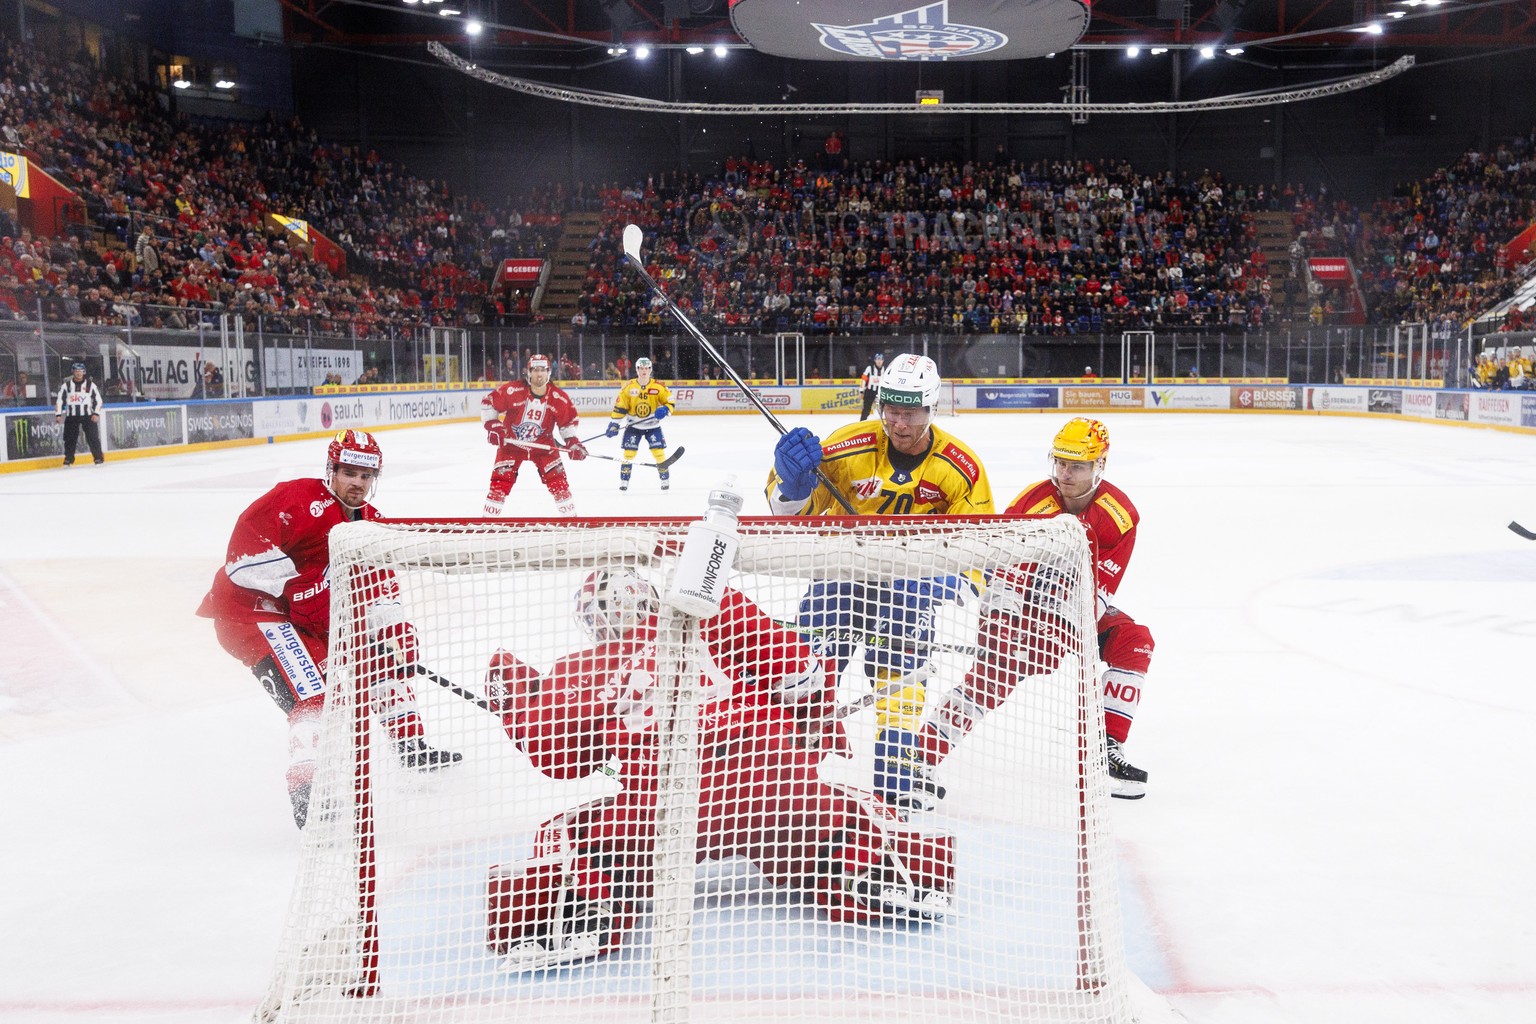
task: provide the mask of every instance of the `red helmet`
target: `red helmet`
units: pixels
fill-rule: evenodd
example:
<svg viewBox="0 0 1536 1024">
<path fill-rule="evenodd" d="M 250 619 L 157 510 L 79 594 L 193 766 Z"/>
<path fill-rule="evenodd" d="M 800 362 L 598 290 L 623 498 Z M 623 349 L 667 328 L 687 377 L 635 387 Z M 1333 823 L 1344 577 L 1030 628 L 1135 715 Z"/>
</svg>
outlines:
<svg viewBox="0 0 1536 1024">
<path fill-rule="evenodd" d="M 336 466 L 346 465 L 375 470 L 375 474 L 382 473 L 382 451 L 376 439 L 371 433 L 359 430 L 347 429 L 338 432 L 328 446 L 325 470 L 325 483 L 334 495 L 333 476 Z M 373 485 L 364 501 L 371 500 L 377 486 L 377 474 Z"/>
<path fill-rule="evenodd" d="M 542 354 L 534 354 L 529 357 L 527 364 L 527 368 L 530 372 L 535 369 L 551 370 L 551 362 L 549 356 Z"/>
<path fill-rule="evenodd" d="M 337 464 L 345 464 L 382 471 L 382 451 L 376 439 L 370 432 L 350 429 L 338 431 L 328 446 L 327 469 Z"/>
</svg>

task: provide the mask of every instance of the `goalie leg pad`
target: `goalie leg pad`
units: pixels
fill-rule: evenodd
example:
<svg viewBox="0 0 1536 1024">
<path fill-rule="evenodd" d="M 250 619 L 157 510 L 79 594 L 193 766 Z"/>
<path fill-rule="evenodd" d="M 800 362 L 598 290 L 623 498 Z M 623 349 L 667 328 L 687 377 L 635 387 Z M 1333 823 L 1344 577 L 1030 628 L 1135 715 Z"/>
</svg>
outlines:
<svg viewBox="0 0 1536 1024">
<path fill-rule="evenodd" d="M 839 786 L 848 799 L 849 813 L 846 826 L 834 834 L 819 856 L 816 898 L 833 921 L 855 923 L 938 920 L 952 911 L 954 896 L 954 836 L 946 831 L 908 828 L 887 809 L 866 794 Z"/>
<path fill-rule="evenodd" d="M 616 949 L 635 918 L 613 895 L 608 878 L 581 857 L 551 856 L 509 865 L 493 865 L 488 874 L 487 944 L 507 969 L 517 971 L 536 971 L 592 959 Z"/>
</svg>

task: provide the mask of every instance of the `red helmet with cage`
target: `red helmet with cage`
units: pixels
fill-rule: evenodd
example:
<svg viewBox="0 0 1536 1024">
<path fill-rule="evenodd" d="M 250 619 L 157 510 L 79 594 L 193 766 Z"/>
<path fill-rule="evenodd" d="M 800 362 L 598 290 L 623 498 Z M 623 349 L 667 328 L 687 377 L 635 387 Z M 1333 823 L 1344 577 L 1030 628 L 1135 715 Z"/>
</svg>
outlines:
<svg viewBox="0 0 1536 1024">
<path fill-rule="evenodd" d="M 336 433 L 328 446 L 325 470 L 325 481 L 328 488 L 335 494 L 333 479 L 336 467 L 341 464 L 375 471 L 374 480 L 364 501 L 370 500 L 376 490 L 378 476 L 382 471 L 382 451 L 375 437 L 369 432 L 351 429 L 346 429 Z"/>
</svg>

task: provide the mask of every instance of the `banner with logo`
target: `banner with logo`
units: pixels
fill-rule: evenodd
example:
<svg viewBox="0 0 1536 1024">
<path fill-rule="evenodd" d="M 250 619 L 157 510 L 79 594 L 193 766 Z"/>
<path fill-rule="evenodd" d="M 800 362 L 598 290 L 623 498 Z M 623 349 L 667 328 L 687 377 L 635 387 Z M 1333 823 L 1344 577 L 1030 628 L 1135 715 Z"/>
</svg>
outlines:
<svg viewBox="0 0 1536 1024">
<path fill-rule="evenodd" d="M 977 408 L 983 409 L 1058 408 L 1058 388 L 1050 386 L 1014 386 L 1005 385 L 994 387 L 977 387 Z"/>
<path fill-rule="evenodd" d="M 1402 410 L 1402 392 L 1396 389 L 1370 388 L 1368 392 L 1368 411 L 1373 413 L 1400 414 Z"/>
<path fill-rule="evenodd" d="M 0 151 L 0 181 L 12 187 L 18 199 L 31 197 L 28 159 L 23 155 L 7 151 Z"/>
<path fill-rule="evenodd" d="M 306 389 L 325 384 L 328 376 L 336 373 L 344 384 L 351 384 L 363 373 L 364 359 L 361 350 L 282 348 L 265 350 L 262 362 L 262 377 L 265 387 L 272 390 Z"/>
<path fill-rule="evenodd" d="M 1301 408 L 1301 389 L 1288 386 L 1267 386 L 1249 387 L 1245 386 L 1231 388 L 1231 408 L 1238 410 L 1295 410 Z"/>
<path fill-rule="evenodd" d="M 1522 396 L 1508 392 L 1479 392 L 1469 396 L 1472 402 L 1470 419 L 1476 422 L 1508 426 L 1515 426 L 1521 423 Z"/>
<path fill-rule="evenodd" d="M 1467 421 L 1469 417 L 1470 403 L 1470 395 L 1466 392 L 1437 392 L 1435 396 L 1435 417 L 1439 419 L 1461 421 Z"/>
<path fill-rule="evenodd" d="M 856 414 L 862 410 L 862 398 L 861 389 L 855 386 L 837 388 L 815 387 L 804 387 L 801 392 L 801 409 L 808 412 L 824 412 L 843 411 Z"/>
<path fill-rule="evenodd" d="M 186 444 L 186 411 L 184 406 L 149 404 L 144 406 L 110 407 L 106 410 L 104 443 L 107 450 L 122 450 Z"/>
<path fill-rule="evenodd" d="M 1061 407 L 1067 409 L 1142 408 L 1145 404 L 1145 389 L 1141 387 L 1078 387 L 1066 386 L 1061 389 Z"/>
<path fill-rule="evenodd" d="M 254 438 L 254 422 L 253 403 L 247 401 L 211 403 L 190 407 L 187 414 L 187 440 L 189 444 L 249 438 Z"/>
<path fill-rule="evenodd" d="M 1341 286 L 1351 284 L 1352 277 L 1348 260 L 1343 257 L 1311 257 L 1308 262 L 1310 275 L 1315 280 L 1325 285 Z"/>
<path fill-rule="evenodd" d="M 1404 415 L 1428 418 L 1435 418 L 1435 392 L 1420 390 L 1403 390 L 1402 395 L 1402 411 Z"/>
<path fill-rule="evenodd" d="M 5 452 L 7 460 L 63 456 L 63 424 L 55 422 L 53 411 L 9 414 L 4 417 L 5 438 Z"/>
<path fill-rule="evenodd" d="M 537 283 L 543 271 L 544 260 L 535 258 L 511 258 L 503 260 L 497 271 L 493 281 L 493 288 L 525 286 Z"/>
<path fill-rule="evenodd" d="M 203 397 L 201 389 L 204 361 L 214 362 L 222 373 L 226 392 L 234 389 L 240 380 L 254 390 L 255 367 L 251 349 L 202 349 L 179 346 L 135 345 L 117 344 L 110 375 L 119 380 L 132 382 L 139 396 L 155 400 L 171 400 Z"/>
<path fill-rule="evenodd" d="M 1208 386 L 1188 385 L 1166 387 L 1146 388 L 1146 408 L 1183 410 L 1206 409 L 1230 409 L 1230 389 L 1224 386 Z"/>
</svg>

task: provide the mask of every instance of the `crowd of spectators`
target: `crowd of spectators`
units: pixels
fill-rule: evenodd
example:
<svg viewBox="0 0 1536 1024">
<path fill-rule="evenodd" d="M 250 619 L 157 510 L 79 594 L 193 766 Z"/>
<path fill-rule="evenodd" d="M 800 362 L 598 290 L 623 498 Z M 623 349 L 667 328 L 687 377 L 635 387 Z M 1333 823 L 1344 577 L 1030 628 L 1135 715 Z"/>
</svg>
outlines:
<svg viewBox="0 0 1536 1024">
<path fill-rule="evenodd" d="M 802 161 L 782 169 L 766 161 L 730 159 L 717 176 L 662 174 L 636 185 L 604 189 L 605 228 L 591 246 L 591 267 L 575 324 L 607 330 L 643 330 L 661 322 L 662 305 L 624 271 L 619 236 L 626 222 L 647 228 L 650 269 L 683 309 L 721 331 L 830 333 L 885 329 L 1064 334 L 1175 326 L 1262 327 L 1270 318 L 1268 265 L 1258 241 L 1253 214 L 1276 203 L 1263 188 L 1230 187 L 1220 173 L 1142 175 L 1123 162 L 964 162 L 916 160 L 853 164 L 813 171 Z"/>
<path fill-rule="evenodd" d="M 86 59 L 54 56 L 0 42 L 0 119 L 26 150 L 84 197 L 91 223 L 59 237 L 37 238 L 0 218 L 0 316 L 185 330 L 224 312 L 242 314 L 274 334 L 306 327 L 365 338 L 412 327 L 534 320 L 525 296 L 509 309 L 487 293 L 500 259 L 549 253 L 566 211 L 597 208 L 605 215 L 572 325 L 607 332 L 668 329 L 662 303 L 625 271 L 619 236 L 626 222 L 646 227 L 649 268 L 685 311 L 716 332 L 843 333 L 903 330 L 1062 335 L 1166 328 L 1257 329 L 1306 313 L 1321 323 L 1333 314 L 1337 292 L 1300 294 L 1308 256 L 1341 255 L 1354 259 L 1365 310 L 1373 323 L 1466 321 L 1511 292 L 1516 278 L 1500 258 L 1502 246 L 1536 217 L 1536 131 L 1461 159 L 1363 209 L 1317 188 L 1231 184 L 1218 171 L 1145 173 L 1122 161 L 906 160 L 859 163 L 829 153 L 818 167 L 733 157 L 710 175 L 666 172 L 632 184 L 553 186 L 533 193 L 512 210 L 467 198 L 360 147 L 330 144 L 293 119 L 205 122 L 168 115 L 149 86 L 105 76 Z M 1269 267 L 1254 224 L 1259 211 L 1290 211 L 1295 238 L 1283 295 L 1271 295 Z M 267 213 L 302 217 L 347 253 L 346 273 L 331 269 L 307 245 L 270 223 Z"/>
<path fill-rule="evenodd" d="M 359 337 L 377 336 L 391 328 L 478 323 L 488 311 L 487 289 L 499 258 L 543 254 L 557 235 L 566 198 L 555 190 L 536 195 L 520 210 L 496 208 L 453 194 L 444 182 L 416 178 L 399 165 L 358 147 L 327 144 L 296 121 L 271 118 L 257 123 L 176 119 L 161 110 L 150 87 L 105 76 L 85 59 L 67 59 L 0 43 L 0 119 L 35 159 L 83 197 L 95 231 L 78 228 L 68 238 L 34 239 L 11 232 L 0 276 L 0 304 L 30 317 L 60 320 L 179 328 L 210 314 L 237 313 L 278 332 L 304 325 Z M 303 243 L 267 222 L 269 212 L 301 218 L 342 247 L 347 255 L 346 273 L 333 272 Z"/>
</svg>

